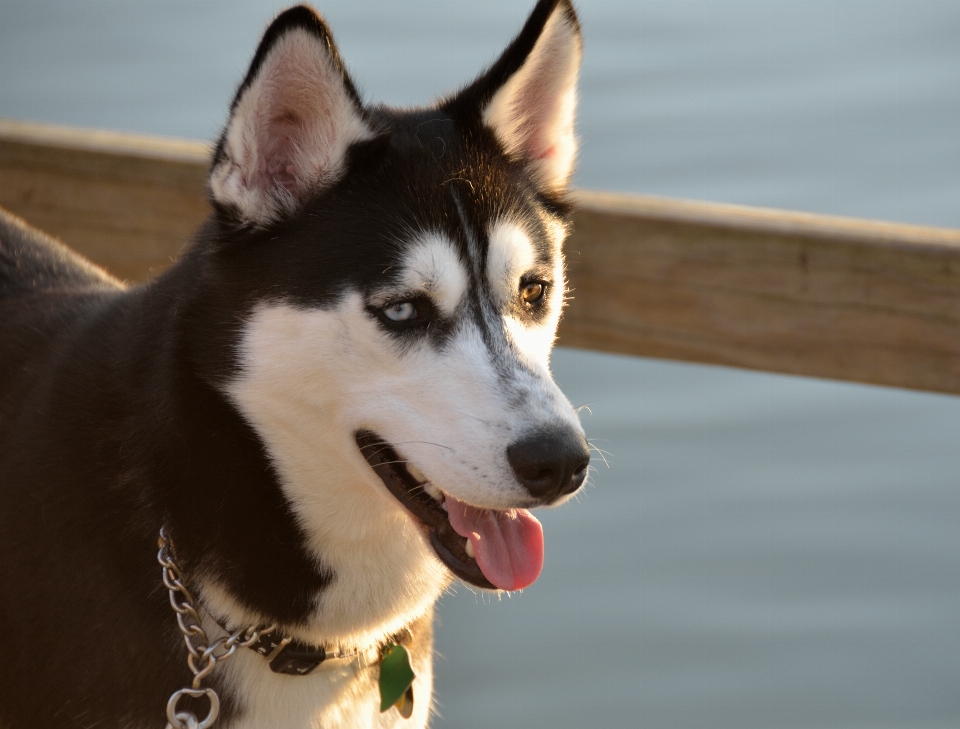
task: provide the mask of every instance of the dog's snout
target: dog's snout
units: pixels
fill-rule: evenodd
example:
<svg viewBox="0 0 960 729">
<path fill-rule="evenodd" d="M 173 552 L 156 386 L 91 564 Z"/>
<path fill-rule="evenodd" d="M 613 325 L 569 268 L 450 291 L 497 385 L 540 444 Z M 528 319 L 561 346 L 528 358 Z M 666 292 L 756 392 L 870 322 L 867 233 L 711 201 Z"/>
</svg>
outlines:
<svg viewBox="0 0 960 729">
<path fill-rule="evenodd" d="M 530 435 L 508 447 L 507 458 L 518 479 L 528 492 L 543 503 L 550 503 L 577 490 L 585 479 L 590 457 L 586 440 L 582 434 L 571 431 L 551 430 Z"/>
</svg>

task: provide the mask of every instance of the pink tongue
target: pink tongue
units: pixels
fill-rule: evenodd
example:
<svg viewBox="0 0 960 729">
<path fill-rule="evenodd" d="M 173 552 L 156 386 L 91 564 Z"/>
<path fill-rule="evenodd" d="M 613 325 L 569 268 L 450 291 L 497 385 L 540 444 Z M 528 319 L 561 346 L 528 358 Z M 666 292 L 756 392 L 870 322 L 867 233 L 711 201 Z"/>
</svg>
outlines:
<svg viewBox="0 0 960 729">
<path fill-rule="evenodd" d="M 514 590 L 521 589 L 533 583 L 541 573 L 544 557 L 544 546 L 542 526 L 538 520 L 525 509 L 498 511 L 473 507 L 447 494 L 445 500 L 451 525 L 458 534 L 471 541 L 479 568 L 490 582 L 501 590 Z"/>
</svg>

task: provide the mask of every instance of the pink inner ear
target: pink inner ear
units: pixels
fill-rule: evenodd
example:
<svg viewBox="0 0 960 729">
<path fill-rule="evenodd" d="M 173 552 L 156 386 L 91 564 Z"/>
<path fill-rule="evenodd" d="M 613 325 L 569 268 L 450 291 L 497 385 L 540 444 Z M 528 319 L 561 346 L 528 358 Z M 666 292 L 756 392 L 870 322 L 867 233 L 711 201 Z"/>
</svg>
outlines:
<svg viewBox="0 0 960 729">
<path fill-rule="evenodd" d="M 556 153 L 556 145 L 551 145 L 541 152 L 535 157 L 538 159 L 547 159 L 553 157 Z"/>
<path fill-rule="evenodd" d="M 269 220 L 282 210 L 291 208 L 325 185 L 332 183 L 341 172 L 350 144 L 369 135 L 361 110 L 352 96 L 329 48 L 317 37 L 303 29 L 292 29 L 276 41 L 264 60 L 258 73 L 247 86 L 234 107 L 226 134 L 227 154 L 211 175 L 211 189 L 217 200 L 238 207 L 246 219 L 253 221 Z"/>
<path fill-rule="evenodd" d="M 302 34 L 292 34 L 277 45 L 261 73 L 256 86 L 259 93 L 256 129 L 258 150 L 256 164 L 258 186 L 265 191 L 283 189 L 298 199 L 327 172 L 338 151 L 335 146 L 351 106 L 335 68 L 331 65 L 324 49 L 318 47 L 315 40 Z"/>
<path fill-rule="evenodd" d="M 528 168 L 540 186 L 557 190 L 565 188 L 572 170 L 576 147 L 573 125 L 576 102 L 576 86 L 581 54 L 578 30 L 562 12 L 554 12 L 544 27 L 540 37 L 521 66 L 496 93 L 484 111 L 484 122 L 495 131 L 508 152 L 529 164 Z"/>
<path fill-rule="evenodd" d="M 518 110 L 523 120 L 522 127 L 526 151 L 530 159 L 550 159 L 559 152 L 556 142 L 556 135 L 561 132 L 564 123 L 563 114 L 564 98 L 572 79 L 577 77 L 569 71 L 570 61 L 564 49 L 555 44 L 548 44 L 533 62 L 530 77 L 517 102 Z"/>
<path fill-rule="evenodd" d="M 290 192 L 295 194 L 299 188 L 296 161 L 296 144 L 294 140 L 301 135 L 302 123 L 295 115 L 289 113 L 271 120 L 264 128 L 265 133 L 260 145 L 261 152 L 260 167 L 262 178 L 259 182 L 265 187 L 281 186 Z"/>
</svg>

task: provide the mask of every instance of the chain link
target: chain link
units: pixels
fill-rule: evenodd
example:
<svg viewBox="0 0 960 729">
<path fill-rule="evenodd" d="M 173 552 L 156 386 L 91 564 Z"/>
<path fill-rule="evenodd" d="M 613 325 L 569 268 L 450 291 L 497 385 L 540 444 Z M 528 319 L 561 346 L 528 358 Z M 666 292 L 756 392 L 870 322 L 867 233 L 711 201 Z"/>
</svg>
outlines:
<svg viewBox="0 0 960 729">
<path fill-rule="evenodd" d="M 201 688 L 201 682 L 213 671 L 217 664 L 230 658 L 238 648 L 248 647 L 277 628 L 276 624 L 263 628 L 251 627 L 238 629 L 211 642 L 201 623 L 196 601 L 186 585 L 181 571 L 175 560 L 171 541 L 165 529 L 161 528 L 158 542 L 159 550 L 157 558 L 162 568 L 163 583 L 169 592 L 169 602 L 176 615 L 177 623 L 188 652 L 187 663 L 194 676 L 191 686 L 177 691 L 171 696 L 167 706 L 168 729 L 207 729 L 215 723 L 219 710 L 219 698 L 212 688 Z M 197 698 L 204 696 L 208 699 L 209 709 L 207 717 L 201 721 L 189 711 L 177 711 L 177 706 L 183 695 Z"/>
</svg>

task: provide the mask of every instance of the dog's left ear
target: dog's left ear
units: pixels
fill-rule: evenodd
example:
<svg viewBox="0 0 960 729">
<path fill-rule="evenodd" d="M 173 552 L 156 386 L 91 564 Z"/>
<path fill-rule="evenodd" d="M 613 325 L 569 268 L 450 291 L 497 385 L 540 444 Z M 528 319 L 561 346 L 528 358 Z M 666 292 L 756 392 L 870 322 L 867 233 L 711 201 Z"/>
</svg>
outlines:
<svg viewBox="0 0 960 729">
<path fill-rule="evenodd" d="M 475 82 L 440 106 L 454 117 L 480 123 L 492 131 L 506 153 L 512 158 L 524 163 L 537 185 L 547 193 L 560 194 L 566 189 L 576 156 L 576 141 L 574 133 L 577 82 L 582 54 L 582 44 L 579 22 L 570 0 L 540 0 L 521 31 L 498 60 Z"/>
<path fill-rule="evenodd" d="M 228 210 L 246 224 L 264 225 L 295 209 L 310 196 L 334 183 L 343 174 L 349 145 L 374 136 L 366 122 L 360 98 L 346 71 L 325 21 L 310 7 L 298 6 L 282 12 L 267 29 L 231 107 L 230 118 L 217 147 L 210 177 L 210 188 L 215 204 Z"/>
</svg>

